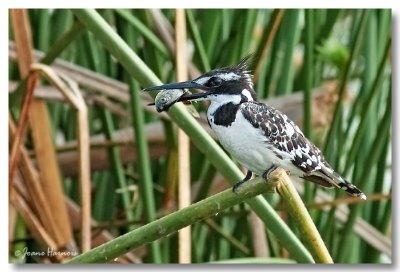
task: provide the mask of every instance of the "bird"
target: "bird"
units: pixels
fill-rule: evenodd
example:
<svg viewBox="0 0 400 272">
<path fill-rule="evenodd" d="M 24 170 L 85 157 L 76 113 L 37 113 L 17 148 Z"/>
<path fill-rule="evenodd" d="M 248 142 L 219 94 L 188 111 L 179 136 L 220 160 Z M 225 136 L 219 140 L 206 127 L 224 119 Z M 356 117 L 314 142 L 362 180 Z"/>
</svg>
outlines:
<svg viewBox="0 0 400 272">
<path fill-rule="evenodd" d="M 252 73 L 249 68 L 252 57 L 251 55 L 240 60 L 238 64 L 212 70 L 192 80 L 167 84 L 145 88 L 146 91 L 182 89 L 197 89 L 203 92 L 184 94 L 176 101 L 201 101 L 206 100 L 210 101 L 207 111 L 207 119 L 209 124 L 222 146 L 243 166 L 247 169 L 247 173 L 243 180 L 237 182 L 233 187 L 233 191 L 237 191 L 240 186 L 252 178 L 254 174 L 267 179 L 272 171 L 279 167 L 283 168 L 291 175 L 317 184 L 326 188 L 340 188 L 350 195 L 365 200 L 366 196 L 362 191 L 339 175 L 326 160 L 319 148 L 310 141 L 293 121 L 286 115 L 273 107 L 258 101 L 256 95 L 252 78 Z"/>
</svg>

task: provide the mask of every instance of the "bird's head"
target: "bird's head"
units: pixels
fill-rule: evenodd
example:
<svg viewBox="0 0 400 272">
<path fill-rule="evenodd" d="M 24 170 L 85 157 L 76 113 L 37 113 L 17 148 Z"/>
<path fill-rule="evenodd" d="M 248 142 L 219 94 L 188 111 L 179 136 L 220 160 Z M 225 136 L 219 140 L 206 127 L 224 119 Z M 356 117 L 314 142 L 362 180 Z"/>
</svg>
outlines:
<svg viewBox="0 0 400 272">
<path fill-rule="evenodd" d="M 217 69 L 207 72 L 196 79 L 183 82 L 172 83 L 151 87 L 144 89 L 146 91 L 190 88 L 203 90 L 204 92 L 190 94 L 186 94 L 179 99 L 179 101 L 192 101 L 209 100 L 219 102 L 234 102 L 235 104 L 247 101 L 256 101 L 256 95 L 253 88 L 252 76 L 249 70 L 249 56 L 243 59 L 236 65 Z"/>
</svg>

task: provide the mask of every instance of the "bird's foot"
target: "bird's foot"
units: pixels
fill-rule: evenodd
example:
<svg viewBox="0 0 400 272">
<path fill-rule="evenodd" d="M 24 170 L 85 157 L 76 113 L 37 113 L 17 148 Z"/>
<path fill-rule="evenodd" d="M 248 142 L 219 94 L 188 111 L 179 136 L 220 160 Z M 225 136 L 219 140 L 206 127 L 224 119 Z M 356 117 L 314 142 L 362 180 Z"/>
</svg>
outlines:
<svg viewBox="0 0 400 272">
<path fill-rule="evenodd" d="M 249 170 L 248 170 L 246 175 L 243 180 L 240 181 L 234 184 L 232 188 L 232 191 L 236 193 L 240 186 L 247 181 L 251 179 L 252 175 L 252 172 Z"/>
<path fill-rule="evenodd" d="M 270 179 L 270 175 L 272 172 L 278 168 L 279 167 L 273 164 L 270 168 L 269 168 L 262 174 L 262 178 L 266 180 L 269 180 Z"/>
<path fill-rule="evenodd" d="M 266 192 L 272 193 L 276 193 L 276 188 L 278 184 L 278 181 L 276 180 L 271 180 L 270 177 L 271 173 L 279 167 L 275 165 L 273 165 L 265 171 L 262 175 L 262 178 L 267 181 L 268 181 L 268 186 L 271 188 Z"/>
</svg>

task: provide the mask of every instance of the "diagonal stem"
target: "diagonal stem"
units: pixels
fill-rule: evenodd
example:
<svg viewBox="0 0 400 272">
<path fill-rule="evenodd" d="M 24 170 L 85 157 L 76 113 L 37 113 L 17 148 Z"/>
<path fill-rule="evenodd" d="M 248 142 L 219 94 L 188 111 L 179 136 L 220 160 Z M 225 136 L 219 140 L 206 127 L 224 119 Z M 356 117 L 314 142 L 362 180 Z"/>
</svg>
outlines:
<svg viewBox="0 0 400 272">
<path fill-rule="evenodd" d="M 266 182 L 261 178 L 256 178 L 246 183 L 234 194 L 231 188 L 170 214 L 125 234 L 115 239 L 89 251 L 70 260 L 68 263 L 101 263 L 110 262 L 119 256 L 130 251 L 139 246 L 149 243 L 173 233 L 183 228 L 201 220 L 211 217 L 228 208 L 238 204 L 255 196 L 272 190 L 277 184 L 273 182 Z M 270 177 L 274 178 L 273 173 Z"/>
<path fill-rule="evenodd" d="M 308 245 L 308 249 L 313 256 L 317 262 L 324 263 L 334 263 L 312 219 L 299 195 L 287 174 L 283 169 L 278 168 L 278 169 L 274 171 L 276 177 L 279 181 L 277 187 L 277 191 L 284 200 L 287 205 L 287 209 L 295 221 L 297 226 L 305 237 L 304 239 Z"/>
</svg>

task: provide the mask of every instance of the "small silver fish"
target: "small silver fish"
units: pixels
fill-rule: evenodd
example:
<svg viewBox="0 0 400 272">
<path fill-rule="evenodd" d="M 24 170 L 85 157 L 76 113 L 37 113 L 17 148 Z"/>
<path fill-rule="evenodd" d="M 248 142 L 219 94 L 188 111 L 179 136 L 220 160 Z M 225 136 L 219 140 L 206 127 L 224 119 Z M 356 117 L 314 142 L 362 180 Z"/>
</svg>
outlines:
<svg viewBox="0 0 400 272">
<path fill-rule="evenodd" d="M 166 111 L 183 96 L 187 93 L 187 91 L 183 89 L 172 89 L 168 90 L 163 90 L 159 92 L 155 98 L 155 102 L 156 110 L 159 112 Z"/>
</svg>

